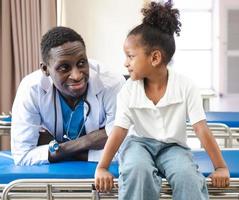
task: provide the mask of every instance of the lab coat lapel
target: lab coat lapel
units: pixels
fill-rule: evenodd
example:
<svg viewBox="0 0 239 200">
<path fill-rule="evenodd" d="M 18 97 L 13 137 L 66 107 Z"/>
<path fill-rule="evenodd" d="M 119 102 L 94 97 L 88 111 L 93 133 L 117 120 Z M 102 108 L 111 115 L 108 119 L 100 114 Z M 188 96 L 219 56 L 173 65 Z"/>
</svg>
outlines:
<svg viewBox="0 0 239 200">
<path fill-rule="evenodd" d="M 54 102 L 54 93 L 52 80 L 48 77 L 43 77 L 41 83 L 41 85 L 43 89 L 45 92 L 41 97 L 40 102 L 41 100 L 40 107 L 42 115 L 43 124 L 44 128 L 45 128 L 54 136 L 55 115 Z M 57 128 L 56 132 L 57 138 L 55 138 L 59 141 L 61 141 L 63 136 L 63 124 L 62 113 L 60 105 L 60 101 L 58 92 L 56 90 L 56 96 L 57 124 Z"/>
<path fill-rule="evenodd" d="M 91 109 L 86 121 L 85 124 L 86 133 L 88 133 L 98 129 L 99 119 L 99 106 L 97 98 L 95 94 L 92 94 L 92 91 L 90 90 L 89 89 L 87 97 L 87 101 L 89 102 Z M 88 112 L 88 107 L 85 102 L 84 107 L 84 113 L 86 116 L 87 110 Z"/>
<path fill-rule="evenodd" d="M 95 130 L 98 130 L 99 128 L 99 118 L 100 114 L 99 113 L 100 111 L 99 104 L 100 106 L 99 101 L 97 98 L 97 94 L 102 90 L 103 86 L 103 85 L 99 78 L 97 73 L 93 70 L 90 70 L 90 76 L 88 84 L 87 99 L 88 103 L 89 102 L 91 109 L 91 110 L 85 124 L 86 133 L 89 133 Z M 84 107 L 84 112 L 86 115 L 88 108 L 88 107 L 85 102 Z"/>
</svg>

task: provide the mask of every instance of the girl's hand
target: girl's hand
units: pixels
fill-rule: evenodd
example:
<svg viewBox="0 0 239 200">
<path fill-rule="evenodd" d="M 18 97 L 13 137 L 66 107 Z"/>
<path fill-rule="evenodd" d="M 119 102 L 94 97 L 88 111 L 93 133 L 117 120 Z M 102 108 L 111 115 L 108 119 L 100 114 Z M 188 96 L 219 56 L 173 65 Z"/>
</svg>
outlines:
<svg viewBox="0 0 239 200">
<path fill-rule="evenodd" d="M 215 187 L 228 187 L 230 184 L 230 177 L 228 169 L 229 168 L 223 167 L 219 168 L 218 168 L 211 174 L 208 176 L 211 178 L 212 182 L 212 186 Z"/>
<path fill-rule="evenodd" d="M 114 185 L 113 180 L 114 177 L 113 177 L 111 173 L 109 173 L 107 169 L 103 168 L 97 168 L 95 174 L 95 186 L 97 191 L 102 192 L 110 192 Z"/>
</svg>

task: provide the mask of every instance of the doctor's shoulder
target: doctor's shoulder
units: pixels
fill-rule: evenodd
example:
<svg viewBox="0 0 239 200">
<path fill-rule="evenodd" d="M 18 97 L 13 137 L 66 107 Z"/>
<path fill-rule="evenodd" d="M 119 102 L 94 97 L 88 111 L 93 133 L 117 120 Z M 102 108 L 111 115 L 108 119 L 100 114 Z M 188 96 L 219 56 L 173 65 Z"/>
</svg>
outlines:
<svg viewBox="0 0 239 200">
<path fill-rule="evenodd" d="M 41 69 L 37 70 L 27 75 L 21 80 L 20 85 L 22 85 L 30 87 L 40 83 L 43 76 L 43 74 L 41 70 L 39 70 Z"/>
<path fill-rule="evenodd" d="M 22 92 L 26 94 L 27 93 L 32 92 L 33 89 L 36 92 L 41 88 L 42 82 L 45 79 L 47 79 L 47 82 L 50 82 L 49 78 L 44 75 L 40 69 L 39 69 L 25 76 L 21 81 L 18 87 L 17 91 L 19 94 L 19 92 L 23 93 Z"/>
<path fill-rule="evenodd" d="M 37 70 L 25 76 L 21 81 L 17 89 L 16 95 L 14 101 L 12 111 L 17 110 L 21 107 L 21 108 L 25 108 L 26 106 L 33 105 L 32 103 L 36 104 L 36 100 L 38 97 L 39 86 L 41 81 L 42 74 L 41 70 Z"/>
</svg>

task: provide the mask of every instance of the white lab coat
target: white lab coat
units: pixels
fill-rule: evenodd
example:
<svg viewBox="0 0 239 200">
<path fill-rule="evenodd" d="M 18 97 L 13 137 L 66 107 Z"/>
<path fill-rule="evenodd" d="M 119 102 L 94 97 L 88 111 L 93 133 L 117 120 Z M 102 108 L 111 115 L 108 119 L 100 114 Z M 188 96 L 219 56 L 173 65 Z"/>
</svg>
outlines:
<svg viewBox="0 0 239 200">
<path fill-rule="evenodd" d="M 28 165 L 49 163 L 48 158 L 48 145 L 37 146 L 39 136 L 39 132 L 41 128 L 47 129 L 50 133 L 54 133 L 54 125 L 55 117 L 53 95 L 53 86 L 51 78 L 45 76 L 39 69 L 25 77 L 20 84 L 13 104 L 12 113 L 11 142 L 11 151 L 16 165 Z M 101 73 L 99 69 L 100 69 L 98 64 L 92 61 L 90 65 L 90 74 L 87 99 L 91 106 L 91 110 L 85 124 L 86 133 L 89 133 L 100 128 L 105 127 L 107 134 L 111 132 L 115 115 L 116 107 L 116 97 L 118 93 L 125 81 L 125 77 L 107 72 Z M 61 107 L 58 93 L 56 93 L 57 121 L 57 139 L 61 142 L 63 134 L 63 123 Z M 96 161 L 99 159 L 101 151 L 89 150 L 88 161 Z M 85 104 L 85 109 L 89 109 L 88 108 Z"/>
</svg>

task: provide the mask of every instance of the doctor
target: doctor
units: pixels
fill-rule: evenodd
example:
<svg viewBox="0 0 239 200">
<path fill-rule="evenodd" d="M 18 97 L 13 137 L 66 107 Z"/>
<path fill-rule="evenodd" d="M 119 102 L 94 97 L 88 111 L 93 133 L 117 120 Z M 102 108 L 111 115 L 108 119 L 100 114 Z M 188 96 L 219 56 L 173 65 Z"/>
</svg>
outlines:
<svg viewBox="0 0 239 200">
<path fill-rule="evenodd" d="M 81 36 L 72 29 L 64 27 L 55 27 L 46 33 L 43 37 L 41 43 L 41 51 L 42 57 L 41 70 L 36 71 L 25 77 L 20 84 L 14 102 L 12 110 L 11 144 L 12 154 L 16 165 L 30 165 L 76 159 L 94 161 L 98 160 L 100 153 L 103 148 L 112 127 L 115 115 L 116 103 L 116 95 L 125 81 L 123 76 L 117 76 L 108 72 L 100 72 L 98 63 L 88 61 L 85 44 Z"/>
</svg>

